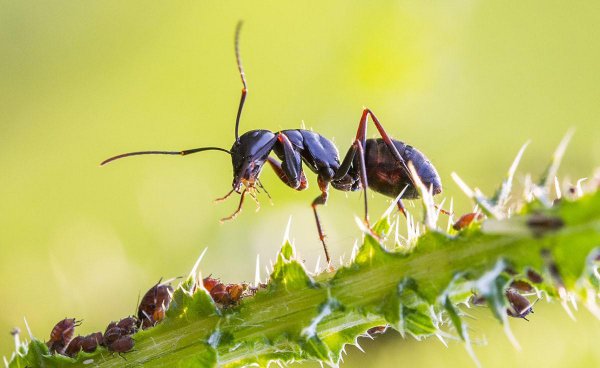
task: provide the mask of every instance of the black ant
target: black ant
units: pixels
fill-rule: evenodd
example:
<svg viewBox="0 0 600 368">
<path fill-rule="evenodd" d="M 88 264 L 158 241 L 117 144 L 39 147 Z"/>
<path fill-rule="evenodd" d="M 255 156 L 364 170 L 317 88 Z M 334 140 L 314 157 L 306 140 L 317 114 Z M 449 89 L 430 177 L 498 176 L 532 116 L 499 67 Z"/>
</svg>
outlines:
<svg viewBox="0 0 600 368">
<path fill-rule="evenodd" d="M 395 199 L 402 193 L 401 198 L 414 199 L 419 197 L 415 182 L 406 163 L 411 162 L 421 182 L 435 195 L 442 191 L 441 179 L 432 163 L 417 149 L 400 141 L 390 138 L 377 118 L 370 109 L 365 108 L 360 119 L 356 138 L 341 162 L 338 151 L 330 140 L 315 132 L 303 129 L 292 129 L 273 132 L 266 130 L 251 130 L 239 136 L 239 124 L 248 89 L 239 51 L 239 38 L 242 22 L 238 22 L 235 34 L 235 51 L 238 69 L 243 86 L 235 123 L 235 141 L 230 150 L 218 147 L 204 147 L 180 151 L 143 151 L 126 153 L 109 158 L 100 164 L 103 165 L 118 159 L 131 156 L 152 154 L 173 155 L 183 156 L 199 152 L 211 150 L 221 151 L 231 155 L 234 176 L 231 191 L 217 200 L 224 200 L 234 192 L 242 194 L 236 212 L 220 221 L 232 220 L 241 211 L 246 193 L 256 200 L 256 193 L 260 187 L 268 194 L 258 178 L 266 161 L 285 184 L 298 191 L 307 189 L 308 183 L 303 171 L 302 162 L 317 175 L 317 181 L 321 194 L 313 200 L 312 206 L 320 239 L 323 245 L 327 262 L 330 260 L 325 241 L 325 237 L 317 211 L 317 206 L 327 204 L 329 184 L 340 191 L 356 191 L 364 188 L 365 223 L 369 224 L 366 188 L 370 187 L 375 191 Z M 367 139 L 367 123 L 370 116 L 381 137 L 376 139 Z M 401 212 L 406 214 L 401 199 L 397 204 Z M 279 160 L 269 156 L 272 150 Z"/>
</svg>

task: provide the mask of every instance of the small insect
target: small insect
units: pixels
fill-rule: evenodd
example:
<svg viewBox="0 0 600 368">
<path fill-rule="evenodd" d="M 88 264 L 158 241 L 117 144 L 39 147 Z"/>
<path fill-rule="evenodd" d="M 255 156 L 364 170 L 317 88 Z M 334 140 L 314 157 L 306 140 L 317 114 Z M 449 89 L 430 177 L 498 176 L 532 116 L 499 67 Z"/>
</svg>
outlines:
<svg viewBox="0 0 600 368">
<path fill-rule="evenodd" d="M 534 287 L 528 282 L 524 280 L 515 280 L 511 282 L 510 286 L 511 288 L 522 292 L 529 293 L 534 291 Z"/>
<path fill-rule="evenodd" d="M 72 339 L 67 347 L 64 354 L 71 357 L 75 357 L 79 352 L 83 350 L 85 352 L 90 353 L 95 351 L 97 347 L 103 343 L 103 336 L 101 332 L 97 332 L 86 336 L 77 336 Z"/>
<path fill-rule="evenodd" d="M 527 298 L 523 296 L 515 290 L 509 287 L 505 292 L 505 294 L 509 303 L 509 307 L 507 309 L 507 314 L 512 317 L 517 318 L 521 318 L 527 321 L 529 320 L 525 317 L 530 313 L 533 313 L 533 307 L 537 300 L 532 305 Z"/>
<path fill-rule="evenodd" d="M 65 350 L 64 354 L 68 356 L 73 357 L 77 355 L 82 349 L 82 342 L 85 338 L 82 336 L 75 336 L 70 342 Z"/>
<path fill-rule="evenodd" d="M 526 272 L 527 279 L 534 283 L 538 284 L 543 282 L 543 277 L 538 273 L 533 270 L 529 269 Z"/>
<path fill-rule="evenodd" d="M 166 311 L 170 304 L 172 298 L 173 288 L 168 284 L 161 284 L 160 281 L 158 283 L 146 292 L 141 301 L 138 308 L 138 317 L 142 330 L 153 326 L 164 319 Z"/>
<path fill-rule="evenodd" d="M 533 214 L 528 218 L 526 223 L 528 227 L 533 233 L 536 237 L 540 237 L 548 233 L 556 231 L 561 229 L 564 225 L 564 221 L 559 217 L 548 216 L 543 214 L 537 213 L 538 214 Z"/>
<path fill-rule="evenodd" d="M 133 334 L 137 331 L 139 323 L 139 321 L 136 317 L 132 316 L 121 319 L 116 325 L 116 327 L 120 328 L 123 332 L 125 334 L 129 335 Z"/>
<path fill-rule="evenodd" d="M 473 213 L 468 213 L 460 217 L 453 225 L 453 229 L 459 231 L 467 227 L 474 221 L 483 219 L 483 214 L 476 212 L 471 212 Z"/>
<path fill-rule="evenodd" d="M 374 336 L 386 333 L 389 328 L 389 325 L 385 325 L 381 326 L 376 326 L 371 328 L 367 330 L 367 334 L 371 336 L 371 337 L 375 337 Z"/>
<path fill-rule="evenodd" d="M 107 347 L 109 351 L 119 353 L 119 356 L 120 355 L 133 349 L 134 345 L 134 341 L 132 337 L 128 335 L 123 335 L 125 336 L 121 336 L 113 342 L 111 344 L 107 345 Z"/>
<path fill-rule="evenodd" d="M 203 279 L 203 285 L 206 290 L 210 293 L 213 288 L 217 285 L 221 283 L 220 282 L 218 279 L 216 279 L 209 276 Z"/>
<path fill-rule="evenodd" d="M 407 164 L 412 163 L 421 182 L 435 195 L 442 192 L 441 180 L 435 168 L 425 155 L 415 148 L 403 142 L 390 138 L 374 113 L 369 108 L 364 108 L 358 125 L 356 137 L 342 161 L 335 146 L 330 140 L 315 132 L 303 129 L 290 129 L 273 132 L 262 129 L 249 131 L 239 136 L 239 125 L 248 90 L 239 50 L 239 38 L 242 22 L 237 25 L 235 36 L 235 51 L 238 69 L 243 85 L 235 122 L 235 140 L 230 150 L 219 147 L 203 147 L 179 151 L 141 151 L 125 153 L 106 159 L 101 165 L 126 157 L 151 154 L 184 156 L 195 153 L 207 151 L 220 151 L 231 155 L 233 170 L 232 190 L 217 201 L 224 200 L 234 193 L 242 195 L 237 208 L 231 215 L 221 219 L 221 221 L 232 220 L 241 212 L 245 197 L 249 195 L 258 203 L 257 194 L 261 188 L 269 195 L 259 179 L 263 166 L 267 162 L 281 182 L 298 191 L 308 189 L 308 182 L 303 170 L 302 162 L 317 175 L 317 182 L 321 194 L 314 199 L 311 204 L 316 222 L 318 234 L 324 250 L 327 263 L 331 261 L 326 244 L 324 231 L 316 208 L 327 203 L 330 185 L 335 189 L 342 191 L 351 191 L 364 190 L 364 221 L 369 226 L 367 197 L 367 187 L 388 197 L 395 198 L 402 194 L 401 198 L 414 199 L 420 197 L 413 178 Z M 367 125 L 370 117 L 382 138 L 367 139 Z M 399 210 L 406 215 L 403 204 L 400 199 L 397 203 Z M 278 159 L 270 156 L 272 151 Z"/>
<path fill-rule="evenodd" d="M 48 348 L 52 352 L 57 352 L 63 355 L 67 347 L 73 338 L 75 326 L 76 327 L 80 325 L 80 321 L 78 321 L 74 318 L 65 318 L 57 323 L 53 328 L 50 335 L 50 339 L 47 343 Z"/>
<path fill-rule="evenodd" d="M 214 301 L 221 304 L 226 305 L 230 304 L 232 301 L 227 289 L 226 285 L 221 283 L 218 283 L 211 289 L 210 294 Z"/>
<path fill-rule="evenodd" d="M 85 336 L 82 342 L 81 343 L 81 349 L 84 351 L 89 353 L 95 351 L 97 347 L 103 345 L 103 336 L 101 332 L 96 332 L 89 335 Z"/>
</svg>

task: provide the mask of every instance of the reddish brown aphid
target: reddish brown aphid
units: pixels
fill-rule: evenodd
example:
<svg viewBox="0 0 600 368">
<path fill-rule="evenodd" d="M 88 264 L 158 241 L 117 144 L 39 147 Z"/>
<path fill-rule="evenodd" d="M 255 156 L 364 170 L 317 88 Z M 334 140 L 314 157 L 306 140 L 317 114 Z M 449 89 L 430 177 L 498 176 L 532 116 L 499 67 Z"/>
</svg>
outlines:
<svg viewBox="0 0 600 368">
<path fill-rule="evenodd" d="M 472 212 L 474 213 L 468 213 L 462 216 L 453 224 L 453 228 L 458 231 L 463 229 L 467 227 L 474 221 L 483 219 L 483 214 L 476 212 Z"/>
<path fill-rule="evenodd" d="M 210 293 L 211 291 L 214 287 L 215 286 L 221 282 L 218 279 L 212 278 L 209 276 L 203 279 L 203 285 L 206 290 Z"/>
<path fill-rule="evenodd" d="M 76 356 L 82 348 L 82 343 L 84 339 L 84 337 L 80 336 L 75 336 L 70 342 L 65 351 L 65 355 L 72 357 Z"/>
<path fill-rule="evenodd" d="M 117 323 L 115 322 L 111 322 L 107 327 L 103 336 L 103 344 L 104 346 L 108 346 L 114 342 L 123 335 L 123 331 L 121 328 L 117 327 Z"/>
<path fill-rule="evenodd" d="M 137 330 L 137 326 L 139 325 L 139 322 L 137 318 L 133 316 L 132 316 L 121 319 L 116 325 L 116 327 L 120 328 L 123 332 L 121 333 L 129 335 L 133 334 L 138 331 Z"/>
<path fill-rule="evenodd" d="M 60 321 L 56 324 L 52 330 L 50 336 L 50 340 L 46 343 L 51 352 L 57 352 L 63 354 L 66 348 L 69 344 L 73 338 L 74 332 L 75 327 L 79 325 L 79 322 L 74 318 L 69 319 L 65 319 Z"/>
<path fill-rule="evenodd" d="M 138 308 L 138 317 L 141 322 L 142 329 L 145 329 L 153 326 L 165 318 L 165 313 L 169 306 L 172 298 L 173 288 L 167 284 L 160 284 L 160 282 L 148 290 L 142 299 Z"/>
<path fill-rule="evenodd" d="M 528 227 L 536 237 L 540 237 L 548 233 L 556 231 L 561 229 L 564 225 L 564 221 L 559 217 L 548 216 L 540 213 L 530 215 L 526 222 Z"/>
<path fill-rule="evenodd" d="M 119 353 L 119 354 L 127 352 L 133 349 L 134 345 L 134 340 L 129 335 L 125 335 L 120 337 L 112 343 L 111 344 L 107 346 L 109 351 Z"/>
<path fill-rule="evenodd" d="M 98 346 L 103 344 L 103 336 L 101 332 L 96 332 L 91 334 L 84 337 L 81 343 L 81 349 L 86 352 L 90 353 L 95 351 L 96 350 Z"/>
<path fill-rule="evenodd" d="M 368 334 L 371 336 L 383 334 L 388 330 L 389 326 L 390 325 L 386 325 L 382 326 L 376 326 L 367 330 L 367 334 Z"/>
<path fill-rule="evenodd" d="M 218 283 L 211 288 L 210 294 L 214 301 L 221 304 L 226 305 L 230 304 L 231 303 L 231 299 L 229 293 L 228 293 L 226 285 L 222 284 L 223 283 Z"/>
<path fill-rule="evenodd" d="M 526 273 L 527 278 L 532 282 L 538 284 L 543 282 L 543 278 L 541 275 L 534 271 L 530 269 L 528 269 Z"/>
<path fill-rule="evenodd" d="M 238 302 L 241 298 L 245 290 L 247 289 L 248 285 L 244 283 L 240 284 L 230 284 L 226 286 L 226 290 L 228 293 L 232 302 Z"/>
<path fill-rule="evenodd" d="M 528 282 L 524 280 L 515 280 L 511 282 L 510 287 L 519 291 L 527 293 L 533 292 L 534 290 L 533 286 Z"/>
<path fill-rule="evenodd" d="M 506 290 L 505 294 L 509 302 L 509 308 L 507 308 L 507 314 L 512 317 L 518 318 L 522 318 L 528 321 L 526 317 L 529 313 L 533 313 L 533 306 L 526 297 L 523 296 L 515 290 L 510 288 Z"/>
</svg>

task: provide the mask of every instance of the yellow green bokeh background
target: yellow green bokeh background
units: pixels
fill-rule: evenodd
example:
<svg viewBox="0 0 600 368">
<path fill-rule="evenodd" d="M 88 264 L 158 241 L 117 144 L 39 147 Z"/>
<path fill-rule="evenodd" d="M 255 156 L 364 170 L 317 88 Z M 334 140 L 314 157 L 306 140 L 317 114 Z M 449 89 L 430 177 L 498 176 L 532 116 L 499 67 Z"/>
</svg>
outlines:
<svg viewBox="0 0 600 368">
<path fill-rule="evenodd" d="M 233 33 L 237 20 L 245 19 L 241 47 L 250 89 L 241 130 L 298 128 L 303 124 L 334 140 L 343 153 L 354 136 L 363 105 L 373 108 L 390 134 L 422 149 L 436 165 L 446 186 L 442 197 L 453 198 L 458 213 L 472 206 L 448 176 L 454 170 L 466 181 L 491 194 L 521 145 L 532 138 L 517 177 L 521 183 L 526 172 L 541 173 L 557 143 L 570 126 L 577 129 L 560 172 L 561 178 L 589 177 L 600 162 L 600 41 L 600 4 L 596 1 L 463 1 L 293 2 L 260 1 L 180 2 L 113 1 L 63 2 L 0 1 L 0 278 L 1 282 L 0 353 L 8 356 L 13 348 L 9 330 L 27 319 L 35 336 L 46 339 L 54 322 L 67 316 L 85 319 L 81 333 L 102 329 L 111 320 L 135 312 L 137 297 L 160 278 L 184 275 L 204 248 L 208 248 L 201 271 L 228 281 L 253 281 L 256 253 L 265 265 L 276 255 L 289 216 L 293 216 L 291 232 L 302 258 L 311 270 L 321 251 L 309 205 L 318 192 L 314 175 L 309 174 L 310 189 L 300 193 L 290 190 L 266 169 L 261 178 L 273 196 L 273 207 L 262 197 L 262 211 L 255 213 L 252 201 L 233 223 L 218 223 L 237 206 L 236 198 L 217 205 L 212 200 L 229 191 L 232 177 L 229 157 L 215 151 L 187 157 L 136 157 L 99 168 L 98 163 L 108 156 L 130 150 L 183 149 L 213 144 L 228 148 L 233 141 L 233 125 L 241 86 L 234 62 Z M 600 367 L 600 323 L 582 309 L 571 322 L 559 306 L 540 303 L 530 321 L 510 321 L 523 350 L 515 351 L 489 313 L 474 310 L 473 332 L 483 344 L 475 349 L 484 366 Z M 448 349 L 433 338 L 420 343 L 391 333 L 366 346 L 366 356 L 351 347 L 344 366 L 460 367 L 473 365 L 461 344 L 452 340 Z M 333 192 L 322 216 L 334 256 L 348 255 L 360 233 L 353 217 L 361 212 L 360 194 Z M 389 200 L 377 194 L 370 199 L 372 217 L 382 213 Z"/>
</svg>

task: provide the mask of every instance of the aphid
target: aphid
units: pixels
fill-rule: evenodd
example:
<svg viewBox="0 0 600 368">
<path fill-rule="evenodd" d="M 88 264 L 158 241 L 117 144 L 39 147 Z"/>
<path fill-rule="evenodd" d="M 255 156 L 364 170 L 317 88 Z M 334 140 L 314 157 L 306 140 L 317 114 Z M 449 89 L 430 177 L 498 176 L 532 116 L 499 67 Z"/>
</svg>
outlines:
<svg viewBox="0 0 600 368">
<path fill-rule="evenodd" d="M 211 291 L 214 287 L 215 286 L 221 282 L 218 279 L 212 278 L 209 276 L 203 279 L 203 285 L 206 290 L 210 293 Z"/>
<path fill-rule="evenodd" d="M 533 214 L 528 218 L 526 223 L 529 228 L 535 236 L 540 237 L 548 233 L 556 231 L 561 229 L 564 225 L 564 221 L 559 217 L 554 217 L 537 213 L 539 214 Z"/>
<path fill-rule="evenodd" d="M 121 319 L 115 326 L 119 328 L 124 332 L 122 333 L 130 335 L 136 333 L 137 331 L 137 326 L 139 325 L 139 321 L 136 317 L 132 316 Z"/>
<path fill-rule="evenodd" d="M 229 305 L 232 301 L 226 285 L 221 283 L 218 283 L 211 289 L 210 294 L 214 301 L 221 304 L 225 305 Z"/>
<path fill-rule="evenodd" d="M 330 259 L 325 240 L 325 236 L 317 210 L 318 206 L 326 204 L 328 199 L 329 186 L 341 191 L 355 191 L 369 188 L 388 197 L 396 198 L 401 194 L 403 199 L 415 199 L 419 197 L 414 179 L 407 166 L 411 162 L 421 182 L 435 195 L 442 192 L 441 180 L 435 168 L 425 155 L 415 148 L 403 142 L 390 138 L 378 119 L 370 109 L 364 107 L 358 126 L 356 138 L 342 160 L 333 142 L 314 131 L 302 129 L 291 129 L 274 132 L 261 129 L 248 131 L 240 136 L 239 131 L 240 120 L 248 89 L 239 51 L 240 22 L 236 28 L 235 39 L 235 51 L 237 64 L 243 87 L 235 121 L 235 141 L 230 149 L 215 147 L 203 147 L 179 151 L 142 151 L 125 153 L 106 159 L 101 165 L 126 157 L 152 154 L 185 156 L 190 154 L 212 150 L 224 152 L 231 156 L 233 171 L 232 190 L 218 200 L 224 200 L 235 192 L 241 195 L 237 210 L 221 221 L 233 220 L 240 212 L 246 195 L 250 195 L 256 202 L 259 189 L 263 189 L 268 195 L 259 178 L 263 166 L 267 162 L 281 181 L 293 189 L 300 191 L 308 188 L 308 182 L 303 170 L 302 162 L 317 175 L 317 181 L 321 194 L 312 201 L 312 206 L 319 236 L 328 264 Z M 382 138 L 367 139 L 367 126 L 370 117 Z M 367 200 L 368 196 L 365 192 L 364 197 L 365 224 L 369 225 Z M 404 214 L 402 201 L 398 200 L 398 207 Z M 269 156 L 273 152 L 278 159 Z"/>
<path fill-rule="evenodd" d="M 107 327 L 103 336 L 103 339 L 102 344 L 107 347 L 113 343 L 123 335 L 124 335 L 124 331 L 121 328 L 117 327 L 116 322 L 111 322 Z"/>
<path fill-rule="evenodd" d="M 373 336 L 383 334 L 388 330 L 389 326 L 390 325 L 385 325 L 381 326 L 376 326 L 367 330 L 367 334 L 373 337 Z"/>
<path fill-rule="evenodd" d="M 453 229 L 458 231 L 463 229 L 469 226 L 472 222 L 476 220 L 478 221 L 482 219 L 483 219 L 483 214 L 476 212 L 471 212 L 473 213 L 468 213 L 460 217 L 453 225 Z"/>
<path fill-rule="evenodd" d="M 138 316 L 142 329 L 145 329 L 153 326 L 164 319 L 165 313 L 169 306 L 172 298 L 173 288 L 168 284 L 162 284 L 158 283 L 146 292 L 142 299 L 138 308 Z"/>
<path fill-rule="evenodd" d="M 86 352 L 90 353 L 96 350 L 96 349 L 99 345 L 103 345 L 103 336 L 101 332 L 96 332 L 91 334 L 84 337 L 81 343 L 81 349 Z"/>
<path fill-rule="evenodd" d="M 245 290 L 247 289 L 248 285 L 243 283 L 241 284 L 230 284 L 226 286 L 226 290 L 229 295 L 230 298 L 232 303 L 238 302 L 241 298 Z"/>
<path fill-rule="evenodd" d="M 120 337 L 116 340 L 107 346 L 107 347 L 109 351 L 119 353 L 119 354 L 127 352 L 133 349 L 134 345 L 134 340 L 129 335 L 125 335 Z"/>
<path fill-rule="evenodd" d="M 76 356 L 79 351 L 81 351 L 81 345 L 84 338 L 83 336 L 75 336 L 70 342 L 65 350 L 65 355 L 72 357 Z"/>
<path fill-rule="evenodd" d="M 67 318 L 60 321 L 56 324 L 52 330 L 50 335 L 50 339 L 47 343 L 48 348 L 52 352 L 57 352 L 63 354 L 65 350 L 73 338 L 75 326 L 79 326 L 80 322 L 73 318 L 69 319 Z"/>
<path fill-rule="evenodd" d="M 511 288 L 522 292 L 529 293 L 533 291 L 534 291 L 534 289 L 532 285 L 528 282 L 524 280 L 515 280 L 511 282 L 510 286 Z"/>
<path fill-rule="evenodd" d="M 543 278 L 541 275 L 534 271 L 530 269 L 528 269 L 526 273 L 527 278 L 532 282 L 538 284 L 543 282 Z"/>
<path fill-rule="evenodd" d="M 531 304 L 527 298 L 523 296 L 514 289 L 509 288 L 505 292 L 505 294 L 509 303 L 509 307 L 507 309 L 507 314 L 512 317 L 518 318 L 522 318 L 528 321 L 526 317 L 529 313 L 533 313 L 533 305 L 536 303 Z"/>
</svg>

